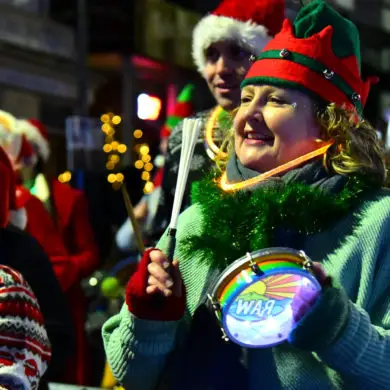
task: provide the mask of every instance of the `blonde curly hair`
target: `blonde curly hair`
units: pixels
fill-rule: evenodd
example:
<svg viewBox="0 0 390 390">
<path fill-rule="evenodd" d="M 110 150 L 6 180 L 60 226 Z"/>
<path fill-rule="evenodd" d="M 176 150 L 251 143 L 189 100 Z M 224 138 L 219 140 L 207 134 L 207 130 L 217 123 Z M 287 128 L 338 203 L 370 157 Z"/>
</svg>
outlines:
<svg viewBox="0 0 390 390">
<path fill-rule="evenodd" d="M 321 139 L 324 141 L 334 140 L 334 144 L 329 148 L 323 159 L 325 168 L 329 171 L 342 175 L 348 175 L 357 174 L 367 177 L 376 184 L 383 185 L 386 181 L 387 172 L 386 171 L 384 149 L 378 138 L 377 132 L 367 120 L 359 119 L 355 113 L 332 103 L 321 109 L 316 105 L 315 115 L 321 128 Z M 234 129 L 230 129 L 226 137 L 221 146 L 221 152 L 216 158 L 216 162 L 218 167 L 222 172 L 226 167 L 227 160 L 234 151 Z M 235 109 L 231 114 L 233 119 L 239 109 Z M 225 153 L 229 156 L 227 157 L 222 155 Z"/>
</svg>

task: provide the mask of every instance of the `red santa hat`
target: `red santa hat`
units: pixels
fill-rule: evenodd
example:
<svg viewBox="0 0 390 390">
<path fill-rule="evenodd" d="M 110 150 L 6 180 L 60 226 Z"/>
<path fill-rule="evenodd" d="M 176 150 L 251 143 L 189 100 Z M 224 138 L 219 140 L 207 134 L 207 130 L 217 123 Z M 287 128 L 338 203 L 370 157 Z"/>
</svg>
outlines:
<svg viewBox="0 0 390 390">
<path fill-rule="evenodd" d="M 223 0 L 219 6 L 210 14 L 201 19 L 195 27 L 193 33 L 192 53 L 194 61 L 201 74 L 203 74 L 206 63 L 206 58 L 205 51 L 212 43 L 229 40 L 234 41 L 254 55 L 259 55 L 265 45 L 275 34 L 279 32 L 283 22 L 285 13 L 285 0 L 254 0 L 250 1 L 232 0 Z"/>
<path fill-rule="evenodd" d="M 44 320 L 37 299 L 28 284 L 20 273 L 9 267 L 0 264 L 0 382 L 0 389 L 25 389 L 38 390 L 39 382 L 47 368 L 51 357 L 51 348 L 47 333 L 44 326 Z"/>
<path fill-rule="evenodd" d="M 35 149 L 37 154 L 45 161 L 49 160 L 50 152 L 50 147 L 49 143 L 47 130 L 44 124 L 39 121 L 35 119 L 29 119 L 27 120 L 18 120 L 17 125 L 17 131 L 24 135 L 31 146 Z"/>
<path fill-rule="evenodd" d="M 27 224 L 27 214 L 25 209 L 23 206 L 24 202 L 22 197 L 17 193 L 16 180 L 16 176 L 11 162 L 7 155 L 1 147 L 0 150 L 0 172 L 1 178 L 0 178 L 3 196 L 1 200 L 1 213 L 0 217 L 3 228 L 9 222 L 23 230 L 24 230 Z"/>
</svg>

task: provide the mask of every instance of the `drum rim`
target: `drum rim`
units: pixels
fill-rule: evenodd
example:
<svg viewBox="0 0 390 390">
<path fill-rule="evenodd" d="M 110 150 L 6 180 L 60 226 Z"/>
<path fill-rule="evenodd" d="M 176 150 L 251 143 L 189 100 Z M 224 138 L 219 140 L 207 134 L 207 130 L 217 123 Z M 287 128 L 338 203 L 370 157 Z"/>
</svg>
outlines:
<svg viewBox="0 0 390 390">
<path fill-rule="evenodd" d="M 232 274 L 232 272 L 240 268 L 244 264 L 248 261 L 248 254 L 255 259 L 259 257 L 266 257 L 275 254 L 286 255 L 294 258 L 301 261 L 298 261 L 295 263 L 301 264 L 310 259 L 303 250 L 299 250 L 291 248 L 285 247 L 271 247 L 262 249 L 253 252 L 249 252 L 243 256 L 236 260 L 225 269 L 221 274 L 212 290 L 211 296 L 215 299 L 219 300 L 218 292 L 222 289 L 229 283 L 232 278 L 227 278 L 228 275 Z M 312 274 L 309 270 L 308 272 Z M 238 274 L 236 273 L 234 276 Z"/>
<path fill-rule="evenodd" d="M 262 348 L 269 348 L 280 344 L 287 340 L 288 336 L 274 343 L 269 344 L 260 346 L 251 345 L 240 342 L 232 335 L 230 331 L 226 325 L 226 312 L 232 304 L 234 300 L 232 300 L 223 308 L 221 308 L 221 325 L 229 339 L 233 342 L 243 347 L 248 348 L 255 348 L 253 349 Z M 305 277 L 310 280 L 317 289 L 318 293 L 322 292 L 321 291 L 321 285 L 312 273 L 308 272 L 303 269 L 291 269 L 291 274 L 298 274 L 301 276 Z M 274 270 L 269 273 L 262 276 L 256 281 L 254 283 L 262 279 L 279 273 L 278 270 Z M 249 285 L 240 289 L 240 293 L 248 287 Z M 235 298 L 239 295 L 238 293 Z"/>
</svg>

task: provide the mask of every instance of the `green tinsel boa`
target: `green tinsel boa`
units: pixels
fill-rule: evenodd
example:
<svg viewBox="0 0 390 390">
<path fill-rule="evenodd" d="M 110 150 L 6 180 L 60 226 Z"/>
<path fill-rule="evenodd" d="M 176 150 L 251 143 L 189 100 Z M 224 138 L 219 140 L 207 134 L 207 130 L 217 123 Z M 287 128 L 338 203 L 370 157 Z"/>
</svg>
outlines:
<svg viewBox="0 0 390 390">
<path fill-rule="evenodd" d="M 291 183 L 281 188 L 258 189 L 252 192 L 248 191 L 240 191 L 232 193 L 227 193 L 220 189 L 215 180 L 209 177 L 192 185 L 192 197 L 193 203 L 199 203 L 203 217 L 202 234 L 190 236 L 180 242 L 184 255 L 191 257 L 196 251 L 203 260 L 218 268 L 222 269 L 246 253 L 273 246 L 274 238 L 277 229 L 291 229 L 303 235 L 308 235 L 322 231 L 338 220 L 355 206 L 367 188 L 366 182 L 356 177 L 350 178 L 342 191 L 337 194 L 331 194 L 320 189 L 299 183 Z"/>
</svg>

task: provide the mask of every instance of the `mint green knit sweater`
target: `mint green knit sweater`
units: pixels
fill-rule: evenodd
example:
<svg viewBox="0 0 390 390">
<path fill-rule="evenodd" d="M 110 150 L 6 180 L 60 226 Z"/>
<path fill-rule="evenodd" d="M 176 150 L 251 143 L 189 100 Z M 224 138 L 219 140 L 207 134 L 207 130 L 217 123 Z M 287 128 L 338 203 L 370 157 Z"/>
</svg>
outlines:
<svg viewBox="0 0 390 390">
<path fill-rule="evenodd" d="M 384 190 L 374 198 L 365 201 L 358 210 L 339 221 L 330 230 L 308 237 L 302 249 L 315 261 L 322 262 L 327 272 L 341 283 L 350 298 L 350 316 L 347 326 L 337 343 L 328 349 L 314 353 L 299 350 L 286 343 L 270 349 L 248 350 L 248 362 L 250 374 L 250 390 L 272 389 L 305 390 L 345 389 L 358 390 L 390 390 L 390 196 Z M 103 338 L 108 361 L 116 378 L 129 390 L 142 390 L 153 389 L 162 370 L 168 354 L 173 350 L 178 328 L 185 325 L 186 321 L 172 322 L 158 322 L 136 319 L 124 304 L 120 313 L 109 319 L 103 326 Z M 192 315 L 199 301 L 208 273 L 208 265 L 201 263 L 195 255 L 190 258 L 184 258 L 178 245 L 175 256 L 180 262 L 181 271 L 187 290 L 187 308 Z M 180 217 L 178 231 L 178 242 L 195 233 L 200 232 L 201 218 L 199 207 L 195 205 L 186 210 Z M 274 370 L 264 369 L 272 353 L 276 366 Z M 267 387 L 267 383 L 278 383 L 280 387 Z M 164 249 L 164 236 L 157 245 Z"/>
</svg>

